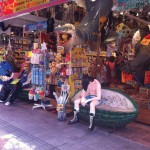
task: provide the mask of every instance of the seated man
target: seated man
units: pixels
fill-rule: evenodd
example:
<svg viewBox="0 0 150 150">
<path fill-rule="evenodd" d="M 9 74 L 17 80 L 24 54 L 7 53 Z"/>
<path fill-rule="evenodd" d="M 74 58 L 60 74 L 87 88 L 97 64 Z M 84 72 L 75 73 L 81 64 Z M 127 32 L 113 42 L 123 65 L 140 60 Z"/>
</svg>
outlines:
<svg viewBox="0 0 150 150">
<path fill-rule="evenodd" d="M 10 70 L 6 70 L 4 77 L 2 74 L 0 77 L 0 78 L 3 82 L 2 88 L 0 92 L 0 102 L 4 102 L 4 100 L 7 94 L 7 92 L 9 92 L 11 84 L 10 86 L 11 81 L 12 83 L 14 73 Z"/>
<path fill-rule="evenodd" d="M 25 64 L 23 68 L 23 70 L 21 74 L 18 79 L 14 79 L 12 82 L 11 81 L 7 87 L 5 84 L 4 84 L 0 93 L 0 97 L 2 101 L 3 100 L 4 102 L 4 97 L 5 99 L 7 93 L 9 93 L 7 98 L 6 101 L 5 105 L 7 106 L 13 103 L 20 90 L 24 87 L 26 87 L 30 84 L 31 80 L 31 74 L 29 64 Z"/>
<path fill-rule="evenodd" d="M 74 100 L 74 118 L 71 120 L 70 120 L 68 124 L 71 125 L 77 123 L 78 123 L 79 119 L 78 112 L 79 114 L 79 106 L 81 103 L 83 107 L 84 106 L 88 103 L 90 103 L 90 124 L 88 129 L 89 131 L 93 131 L 94 127 L 94 122 L 95 110 L 95 106 L 99 104 L 101 99 L 101 85 L 99 81 L 90 76 L 87 76 L 83 78 L 82 83 L 83 91 L 82 89 L 82 94 L 81 98 L 77 99 Z"/>
</svg>

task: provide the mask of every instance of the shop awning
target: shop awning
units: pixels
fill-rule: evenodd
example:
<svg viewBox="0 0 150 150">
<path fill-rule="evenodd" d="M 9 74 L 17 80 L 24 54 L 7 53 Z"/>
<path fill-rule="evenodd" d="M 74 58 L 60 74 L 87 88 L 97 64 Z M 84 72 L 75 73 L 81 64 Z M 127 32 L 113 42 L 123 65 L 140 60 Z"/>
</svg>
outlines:
<svg viewBox="0 0 150 150">
<path fill-rule="evenodd" d="M 14 0 L 16 1 L 12 0 L 0 0 L 0 22 L 20 16 L 25 15 L 28 13 L 45 8 L 52 6 L 57 5 L 71 1 L 69 0 Z"/>
</svg>

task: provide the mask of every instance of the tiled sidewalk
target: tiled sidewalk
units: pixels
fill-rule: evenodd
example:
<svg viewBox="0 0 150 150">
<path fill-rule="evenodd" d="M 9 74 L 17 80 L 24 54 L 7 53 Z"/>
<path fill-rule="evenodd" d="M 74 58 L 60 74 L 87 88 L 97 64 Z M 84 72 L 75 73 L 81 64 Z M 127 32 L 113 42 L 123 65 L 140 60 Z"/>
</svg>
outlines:
<svg viewBox="0 0 150 150">
<path fill-rule="evenodd" d="M 90 133 L 87 130 L 87 124 L 83 122 L 70 126 L 67 125 L 67 121 L 58 121 L 56 113 L 49 111 L 45 111 L 42 109 L 38 109 L 32 110 L 33 104 L 17 100 L 14 105 L 10 106 L 5 106 L 2 104 L 0 104 L 0 149 L 3 150 L 71 150 L 105 150 L 150 150 L 150 127 L 136 123 L 133 123 L 127 126 L 127 128 L 118 130 L 111 134 L 109 134 L 110 129 L 106 129 L 101 127 L 97 127 L 94 132 Z"/>
</svg>

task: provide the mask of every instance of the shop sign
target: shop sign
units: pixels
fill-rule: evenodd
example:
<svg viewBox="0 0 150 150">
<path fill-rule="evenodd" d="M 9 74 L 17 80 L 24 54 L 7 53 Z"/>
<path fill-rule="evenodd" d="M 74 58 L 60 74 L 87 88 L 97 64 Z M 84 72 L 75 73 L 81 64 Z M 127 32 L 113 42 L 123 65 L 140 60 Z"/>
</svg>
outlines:
<svg viewBox="0 0 150 150">
<path fill-rule="evenodd" d="M 0 0 L 0 17 L 1 17 L 3 13 L 2 4 L 2 0 Z"/>
<path fill-rule="evenodd" d="M 134 8 L 138 8 L 143 7 L 149 3 L 150 3 L 150 0 L 118 0 L 117 5 L 117 10 L 126 10 Z"/>
<path fill-rule="evenodd" d="M 25 31 L 29 31 L 40 30 L 48 28 L 47 27 L 47 21 L 43 21 L 41 22 L 36 23 L 32 24 L 29 24 L 25 26 Z"/>
<path fill-rule="evenodd" d="M 52 6 L 57 5 L 68 2 L 70 0 L 6 0 L 4 1 L 0 0 L 0 19 L 1 21 L 9 19 L 13 17 L 16 17 L 22 14 L 23 16 L 23 14 L 38 10 Z"/>
</svg>

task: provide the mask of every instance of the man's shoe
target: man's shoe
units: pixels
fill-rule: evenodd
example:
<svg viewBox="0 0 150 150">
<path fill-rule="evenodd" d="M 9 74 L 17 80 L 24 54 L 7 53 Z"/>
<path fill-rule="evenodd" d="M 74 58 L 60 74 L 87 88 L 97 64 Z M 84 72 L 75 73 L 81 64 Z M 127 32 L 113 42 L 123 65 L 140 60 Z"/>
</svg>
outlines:
<svg viewBox="0 0 150 150">
<path fill-rule="evenodd" d="M 8 106 L 12 103 L 9 102 L 6 102 L 5 105 Z"/>
<path fill-rule="evenodd" d="M 1 100 L 0 99 L 0 103 L 3 103 L 5 101 Z"/>
</svg>

